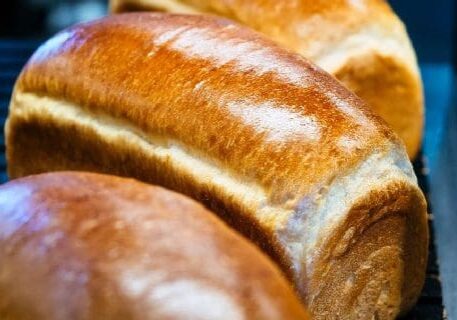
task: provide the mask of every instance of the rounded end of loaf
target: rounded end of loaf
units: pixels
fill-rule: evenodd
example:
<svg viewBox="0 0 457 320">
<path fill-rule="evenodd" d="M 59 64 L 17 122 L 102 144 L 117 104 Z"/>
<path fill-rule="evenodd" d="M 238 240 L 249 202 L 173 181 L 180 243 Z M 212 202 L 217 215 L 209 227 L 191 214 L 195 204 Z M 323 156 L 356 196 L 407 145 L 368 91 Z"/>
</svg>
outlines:
<svg viewBox="0 0 457 320">
<path fill-rule="evenodd" d="M 421 146 L 424 115 L 422 88 L 420 77 L 416 70 L 412 70 L 406 63 L 394 57 L 375 52 L 371 52 L 358 56 L 351 57 L 334 75 L 350 89 L 367 102 L 379 116 L 384 119 L 403 141 L 410 159 L 415 158 Z"/>
<path fill-rule="evenodd" d="M 381 190 L 374 190 L 357 202 L 329 238 L 319 244 L 311 272 L 308 277 L 307 291 L 314 294 L 307 297 L 311 313 L 315 319 L 326 319 L 330 316 L 342 319 L 393 319 L 409 310 L 416 302 L 424 282 L 427 257 L 428 239 L 428 230 L 425 199 L 419 189 L 404 182 L 396 182 Z"/>
</svg>

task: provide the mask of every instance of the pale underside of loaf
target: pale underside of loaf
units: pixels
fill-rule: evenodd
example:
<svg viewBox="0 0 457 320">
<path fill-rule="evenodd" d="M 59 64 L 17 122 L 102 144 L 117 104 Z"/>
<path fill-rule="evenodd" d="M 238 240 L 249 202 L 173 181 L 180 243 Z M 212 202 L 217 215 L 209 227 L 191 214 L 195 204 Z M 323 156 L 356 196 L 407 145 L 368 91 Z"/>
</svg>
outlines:
<svg viewBox="0 0 457 320">
<path fill-rule="evenodd" d="M 74 103 L 17 89 L 12 100 L 7 128 L 9 174 L 14 177 L 54 170 L 91 170 L 132 176 L 148 182 L 158 183 L 190 195 L 204 202 L 209 195 L 217 199 L 210 199 L 209 206 L 218 212 L 218 202 L 227 208 L 236 208 L 257 225 L 246 233 L 259 243 L 266 239 L 270 244 L 259 244 L 273 247 L 273 255 L 285 267 L 316 318 L 324 318 L 330 314 L 337 314 L 342 318 L 356 316 L 361 319 L 370 315 L 392 318 L 412 305 L 422 285 L 427 232 L 423 214 L 424 206 L 410 163 L 403 157 L 401 147 L 393 143 L 389 149 L 371 154 L 352 170 L 336 178 L 328 185 L 317 187 L 307 194 L 302 195 L 298 206 L 292 208 L 286 203 L 270 203 L 267 192 L 259 185 L 227 170 L 217 161 L 184 146 L 181 142 L 162 136 L 150 136 L 133 124 L 105 114 L 93 114 Z M 156 169 L 152 174 L 129 168 L 131 159 L 136 159 L 137 164 L 147 163 Z M 72 131 L 90 137 L 85 147 L 73 139 Z M 76 154 L 95 149 L 84 161 Z M 108 168 L 100 164 L 99 158 L 114 164 Z M 235 226 L 242 217 L 228 217 Z M 337 296 L 344 294 L 354 301 L 349 302 Z M 112 150 L 125 159 L 113 158 Z M 251 234 L 258 227 L 263 235 Z M 331 277 L 339 269 L 340 278 Z M 416 244 L 409 243 L 408 238 L 417 240 Z M 106 152 L 97 154 L 97 147 Z M 336 288 L 329 291 L 329 286 Z"/>
<path fill-rule="evenodd" d="M 376 5 L 371 1 L 348 1 L 348 5 L 330 12 L 323 10 L 310 15 L 306 12 L 299 18 L 292 13 L 287 11 L 265 17 L 266 23 L 250 20 L 248 15 L 253 15 L 254 7 L 245 6 L 237 11 L 231 7 L 237 8 L 237 4 L 224 1 L 203 1 L 199 3 L 186 0 L 113 0 L 111 6 L 113 11 L 153 10 L 187 14 L 216 14 L 228 17 L 250 26 L 262 32 L 285 47 L 294 50 L 312 61 L 325 70 L 338 78 L 342 83 L 361 97 L 396 131 L 405 143 L 410 158 L 414 158 L 419 150 L 421 144 L 424 114 L 422 84 L 415 53 L 404 26 L 398 17 L 384 4 Z M 270 15 L 269 4 L 259 4 L 258 15 Z M 297 3 L 297 12 L 301 9 Z M 289 21 L 285 26 L 284 21 Z"/>
</svg>

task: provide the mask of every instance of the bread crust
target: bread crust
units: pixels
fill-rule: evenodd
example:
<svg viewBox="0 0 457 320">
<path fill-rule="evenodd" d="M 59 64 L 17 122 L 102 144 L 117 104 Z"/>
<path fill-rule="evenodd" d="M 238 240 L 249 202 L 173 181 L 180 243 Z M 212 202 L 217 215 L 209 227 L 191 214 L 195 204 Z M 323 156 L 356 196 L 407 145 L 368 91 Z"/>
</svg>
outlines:
<svg viewBox="0 0 457 320">
<path fill-rule="evenodd" d="M 367 303 L 354 308 L 336 303 L 340 292 L 325 293 L 328 303 L 342 306 L 339 310 L 329 309 L 330 315 L 367 318 L 377 314 L 393 316 L 406 310 L 419 294 L 425 272 L 427 234 L 425 203 L 402 145 L 396 135 L 356 97 L 330 76 L 301 57 L 286 51 L 259 35 L 228 21 L 207 17 L 154 14 L 127 14 L 75 27 L 56 36 L 36 52 L 25 68 L 16 85 L 6 129 L 8 170 L 11 177 L 56 170 L 86 170 L 129 176 L 168 187 L 201 201 L 258 244 L 279 263 L 318 319 L 329 315 L 321 312 L 322 300 L 312 298 L 317 292 L 311 284 L 320 279 L 343 290 L 342 280 L 311 271 L 327 260 L 318 254 L 333 247 L 333 235 L 345 229 L 345 219 L 360 202 L 369 209 L 397 198 L 405 198 L 403 209 L 394 211 L 409 216 L 387 224 L 390 229 L 406 230 L 400 236 L 413 240 L 402 242 L 396 232 L 389 233 L 380 219 L 368 240 L 360 241 L 363 254 L 350 265 L 356 270 L 369 256 L 385 247 L 380 243 L 372 247 L 369 240 L 383 234 L 397 244 L 392 260 L 386 259 L 386 265 L 398 265 L 405 261 L 405 268 L 378 268 L 382 273 L 373 284 L 363 279 L 361 286 L 370 286 L 374 292 Z M 377 300 L 384 281 L 395 275 L 388 304 Z M 408 285 L 405 281 L 407 272 L 416 267 L 418 271 Z M 423 233 L 410 232 L 403 224 L 407 220 Z M 390 193 L 388 185 L 400 185 Z M 416 208 L 409 199 L 417 199 Z"/>
<path fill-rule="evenodd" d="M 0 240 L 0 315 L 2 319 L 200 319 L 308 319 L 307 314 L 278 268 L 254 246 L 228 227 L 199 204 L 179 194 L 154 186 L 147 185 L 130 179 L 78 172 L 62 172 L 32 176 L 10 182 L 0 187 L 0 217 L 1 221 Z"/>
<path fill-rule="evenodd" d="M 290 193 L 303 193 L 316 183 L 351 169 L 363 157 L 374 150 L 386 150 L 398 140 L 388 127 L 373 114 L 362 101 L 345 89 L 326 73 L 298 55 L 290 53 L 250 30 L 236 25 L 229 21 L 206 17 L 157 14 L 126 14 L 90 24 L 80 25 L 57 35 L 37 51 L 25 67 L 16 85 L 17 91 L 52 97 L 80 105 L 83 110 L 95 114 L 107 115 L 134 125 L 147 136 L 156 136 L 179 141 L 188 148 L 213 161 L 221 161 L 220 166 L 234 173 L 247 174 L 279 202 Z M 294 182 L 297 172 L 303 172 L 307 179 Z M 264 166 L 273 166 L 267 173 Z"/>
<path fill-rule="evenodd" d="M 403 24 L 384 0 L 335 1 L 315 0 L 286 1 L 262 0 L 247 1 L 237 0 L 111 0 L 112 12 L 143 11 L 162 11 L 180 13 L 215 14 L 235 20 L 259 31 L 286 47 L 306 57 L 336 77 L 368 103 L 389 124 L 405 143 L 409 156 L 414 159 L 421 145 L 424 113 L 422 85 L 414 51 Z"/>
</svg>

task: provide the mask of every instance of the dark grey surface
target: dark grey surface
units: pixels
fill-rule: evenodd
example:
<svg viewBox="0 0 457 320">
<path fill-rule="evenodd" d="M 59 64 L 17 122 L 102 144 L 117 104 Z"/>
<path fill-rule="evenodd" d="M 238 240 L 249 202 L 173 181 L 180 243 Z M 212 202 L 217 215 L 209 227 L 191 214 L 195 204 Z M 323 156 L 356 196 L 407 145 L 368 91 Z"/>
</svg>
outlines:
<svg viewBox="0 0 457 320">
<path fill-rule="evenodd" d="M 422 0 L 409 1 L 405 0 L 389 0 L 406 25 L 418 54 L 424 81 L 427 111 L 426 132 L 423 150 L 427 160 L 429 170 L 430 198 L 437 236 L 438 252 L 440 262 L 444 299 L 449 319 L 457 320 L 457 207 L 455 203 L 457 199 L 457 102 L 455 78 L 452 63 L 457 64 L 457 53 L 456 49 L 457 39 L 456 25 L 457 5 L 455 0 L 440 0 L 436 1 Z"/>
<path fill-rule="evenodd" d="M 426 67 L 423 72 L 426 94 L 428 98 L 427 107 L 428 126 L 426 132 L 426 142 L 425 147 L 429 156 L 429 167 L 430 171 L 429 180 L 431 190 L 430 194 L 435 222 L 435 227 L 437 235 L 438 253 L 441 269 L 441 277 L 443 284 L 444 299 L 449 319 L 457 319 L 457 208 L 456 204 L 457 198 L 457 105 L 456 94 L 457 86 L 452 68 L 448 65 L 432 65 Z"/>
<path fill-rule="evenodd" d="M 437 0 L 433 1 L 427 0 L 388 0 L 391 5 L 407 26 L 408 32 L 413 42 L 420 61 L 423 63 L 428 62 L 443 62 L 452 60 L 453 50 L 452 42 L 454 34 L 455 13 L 457 8 L 455 0 Z"/>
</svg>

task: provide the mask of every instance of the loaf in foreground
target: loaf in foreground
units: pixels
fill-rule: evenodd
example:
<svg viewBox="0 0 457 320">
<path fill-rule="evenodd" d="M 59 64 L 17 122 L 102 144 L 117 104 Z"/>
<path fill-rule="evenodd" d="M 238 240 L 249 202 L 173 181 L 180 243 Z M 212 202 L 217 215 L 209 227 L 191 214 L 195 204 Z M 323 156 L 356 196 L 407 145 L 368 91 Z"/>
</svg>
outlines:
<svg viewBox="0 0 457 320">
<path fill-rule="evenodd" d="M 307 319 L 306 313 L 284 277 L 276 266 L 253 245 L 229 228 L 196 202 L 174 192 L 128 179 L 98 174 L 61 172 L 28 177 L 7 183 L 0 188 L 0 318 L 4 320 L 44 319 L 123 319 L 153 320 L 164 319 Z"/>
<path fill-rule="evenodd" d="M 413 158 L 417 153 L 421 145 L 424 112 L 422 84 L 414 50 L 402 22 L 395 14 L 386 0 L 300 0 L 288 1 L 266 0 L 111 0 L 111 9 L 116 12 L 147 10 L 197 14 L 215 14 L 227 17 L 258 30 L 285 47 L 303 55 L 336 77 L 362 98 L 397 132 L 406 145 L 409 156 Z"/>
<path fill-rule="evenodd" d="M 186 194 L 202 202 L 252 239 L 276 260 L 294 283 L 315 318 L 388 319 L 406 311 L 415 303 L 424 281 L 428 239 L 425 202 L 402 144 L 392 131 L 357 98 L 329 75 L 299 56 L 281 48 L 254 32 L 225 20 L 207 17 L 143 13 L 116 16 L 70 28 L 51 39 L 36 52 L 23 71 L 16 85 L 6 129 L 8 168 L 11 177 L 64 169 L 106 172 L 159 184 Z"/>
</svg>

